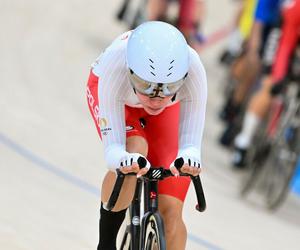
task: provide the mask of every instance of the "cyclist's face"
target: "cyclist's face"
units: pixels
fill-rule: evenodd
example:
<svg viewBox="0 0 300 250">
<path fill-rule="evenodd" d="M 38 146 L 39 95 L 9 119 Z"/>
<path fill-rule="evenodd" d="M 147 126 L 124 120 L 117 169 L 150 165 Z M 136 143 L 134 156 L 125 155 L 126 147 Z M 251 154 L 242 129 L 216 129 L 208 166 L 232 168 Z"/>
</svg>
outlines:
<svg viewBox="0 0 300 250">
<path fill-rule="evenodd" d="M 152 115 L 157 115 L 159 114 L 166 108 L 173 96 L 161 97 L 150 97 L 137 92 L 136 94 L 145 111 L 149 114 Z"/>
</svg>

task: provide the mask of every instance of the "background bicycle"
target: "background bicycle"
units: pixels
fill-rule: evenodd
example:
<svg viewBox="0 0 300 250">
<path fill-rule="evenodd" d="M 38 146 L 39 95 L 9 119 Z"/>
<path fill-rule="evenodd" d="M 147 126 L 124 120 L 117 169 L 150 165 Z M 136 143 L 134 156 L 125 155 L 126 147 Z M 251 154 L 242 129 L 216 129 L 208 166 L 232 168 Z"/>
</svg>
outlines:
<svg viewBox="0 0 300 250">
<path fill-rule="evenodd" d="M 144 0 L 123 0 L 116 14 L 116 18 L 127 25 L 129 29 L 133 29 L 143 22 L 149 20 L 158 20 L 170 23 L 178 27 L 185 36 L 190 45 L 204 43 L 205 39 L 201 31 L 201 27 L 205 16 L 205 4 L 203 0 L 164 0 L 160 1 Z"/>
<path fill-rule="evenodd" d="M 284 81 L 275 85 L 272 90 L 273 95 L 277 96 L 275 100 L 268 120 L 257 133 L 256 138 L 257 145 L 253 145 L 250 156 L 247 163 L 250 169 L 245 180 L 245 178 L 242 183 L 241 194 L 246 195 L 255 185 L 255 183 L 259 183 L 260 192 L 264 193 L 267 207 L 271 209 L 278 208 L 282 203 L 286 197 L 290 187 L 290 182 L 295 172 L 297 166 L 297 162 L 300 154 L 300 75 L 300 47 L 298 46 L 291 61 L 289 74 Z"/>
</svg>

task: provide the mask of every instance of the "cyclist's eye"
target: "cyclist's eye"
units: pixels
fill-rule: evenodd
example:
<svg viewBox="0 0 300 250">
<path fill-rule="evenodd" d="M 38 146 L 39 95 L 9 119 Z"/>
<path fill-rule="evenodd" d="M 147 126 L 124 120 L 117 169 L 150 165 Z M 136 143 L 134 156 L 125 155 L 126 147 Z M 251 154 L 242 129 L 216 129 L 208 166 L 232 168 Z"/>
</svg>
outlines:
<svg viewBox="0 0 300 250">
<path fill-rule="evenodd" d="M 144 81 L 136 81 L 134 85 L 135 85 L 137 89 L 144 90 L 148 89 L 150 86 L 150 84 Z"/>
<path fill-rule="evenodd" d="M 179 83 L 170 84 L 168 85 L 168 89 L 170 93 L 176 93 L 182 85 L 182 83 L 178 82 Z"/>
</svg>

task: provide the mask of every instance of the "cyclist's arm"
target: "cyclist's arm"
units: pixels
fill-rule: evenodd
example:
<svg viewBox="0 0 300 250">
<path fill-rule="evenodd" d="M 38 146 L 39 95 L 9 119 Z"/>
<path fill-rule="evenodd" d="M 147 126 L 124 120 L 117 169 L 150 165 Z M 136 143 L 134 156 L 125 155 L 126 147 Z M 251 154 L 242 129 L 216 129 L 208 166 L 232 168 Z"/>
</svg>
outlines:
<svg viewBox="0 0 300 250">
<path fill-rule="evenodd" d="M 124 96 L 128 96 L 132 90 L 127 79 L 124 48 L 121 43 L 115 42 L 109 47 L 108 47 L 93 66 L 93 73 L 99 77 L 98 91 L 99 105 L 99 120 L 104 150 L 104 155 L 109 168 L 116 169 L 119 165 L 121 160 L 129 154 L 126 151 L 125 117 L 124 106 Z"/>
<path fill-rule="evenodd" d="M 289 8 L 285 8 L 283 11 L 283 18 L 284 16 L 283 22 L 282 33 L 275 59 L 275 61 L 272 70 L 272 79 L 275 83 L 281 80 L 286 76 L 291 56 L 299 38 L 300 24 L 300 4 L 296 4 L 292 7 L 295 9 Z M 300 1 L 295 1 L 298 2 Z"/>
<path fill-rule="evenodd" d="M 179 143 L 179 155 L 187 151 L 191 154 L 195 156 L 201 161 L 201 144 L 205 120 L 205 116 L 207 96 L 207 84 L 206 73 L 204 68 L 201 62 L 198 54 L 192 49 L 190 49 L 190 54 L 191 66 L 189 70 L 189 74 L 186 81 L 179 94 L 180 104 L 180 120 Z"/>
<path fill-rule="evenodd" d="M 261 46 L 262 33 L 263 31 L 264 26 L 268 21 L 268 16 L 267 14 L 269 9 L 267 3 L 269 2 L 265 0 L 258 0 L 258 2 L 254 12 L 253 22 L 249 38 L 248 47 L 248 52 L 251 53 L 258 53 Z"/>
</svg>

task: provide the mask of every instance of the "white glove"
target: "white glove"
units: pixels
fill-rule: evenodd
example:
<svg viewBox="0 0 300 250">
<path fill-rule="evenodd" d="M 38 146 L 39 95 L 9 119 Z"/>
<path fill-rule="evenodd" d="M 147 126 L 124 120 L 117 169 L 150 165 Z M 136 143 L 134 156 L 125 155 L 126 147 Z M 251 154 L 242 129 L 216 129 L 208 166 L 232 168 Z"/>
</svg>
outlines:
<svg viewBox="0 0 300 250">
<path fill-rule="evenodd" d="M 146 158 L 142 155 L 138 153 L 128 153 L 127 155 L 120 160 L 120 162 L 119 166 L 122 167 L 128 167 L 133 165 L 133 163 L 137 163 L 138 165 L 138 158 L 141 157 L 145 159 L 146 160 L 146 164 L 145 168 L 149 169 L 150 168 L 150 164 Z"/>
<path fill-rule="evenodd" d="M 147 173 L 150 167 L 150 163 L 148 161 L 145 157 L 138 153 L 127 153 L 126 157 L 123 157 L 121 161 L 120 160 L 119 170 L 124 174 L 132 173 L 136 173 L 137 178 Z M 141 156 L 145 161 L 146 165 L 145 166 L 141 166 L 142 168 L 138 165 L 138 160 Z"/>
<path fill-rule="evenodd" d="M 125 151 L 124 146 L 116 144 L 114 144 L 105 148 L 105 150 L 104 154 L 108 167 L 111 171 L 114 171 L 121 168 L 128 167 L 135 163 L 134 165 L 137 165 L 137 161 L 140 156 L 144 158 L 141 154 L 135 153 L 129 153 Z M 148 170 L 150 167 L 150 162 L 149 164 L 148 160 L 145 168 Z M 138 168 L 137 166 L 134 168 Z"/>
<path fill-rule="evenodd" d="M 200 151 L 197 149 L 193 147 L 189 147 L 179 150 L 176 160 L 171 163 L 170 168 L 171 172 L 176 176 L 180 175 L 176 167 L 175 166 L 175 161 L 180 158 L 183 158 L 184 163 L 183 166 L 187 166 L 197 168 L 197 169 L 201 168 Z M 193 172 L 195 172 L 194 170 Z"/>
</svg>

